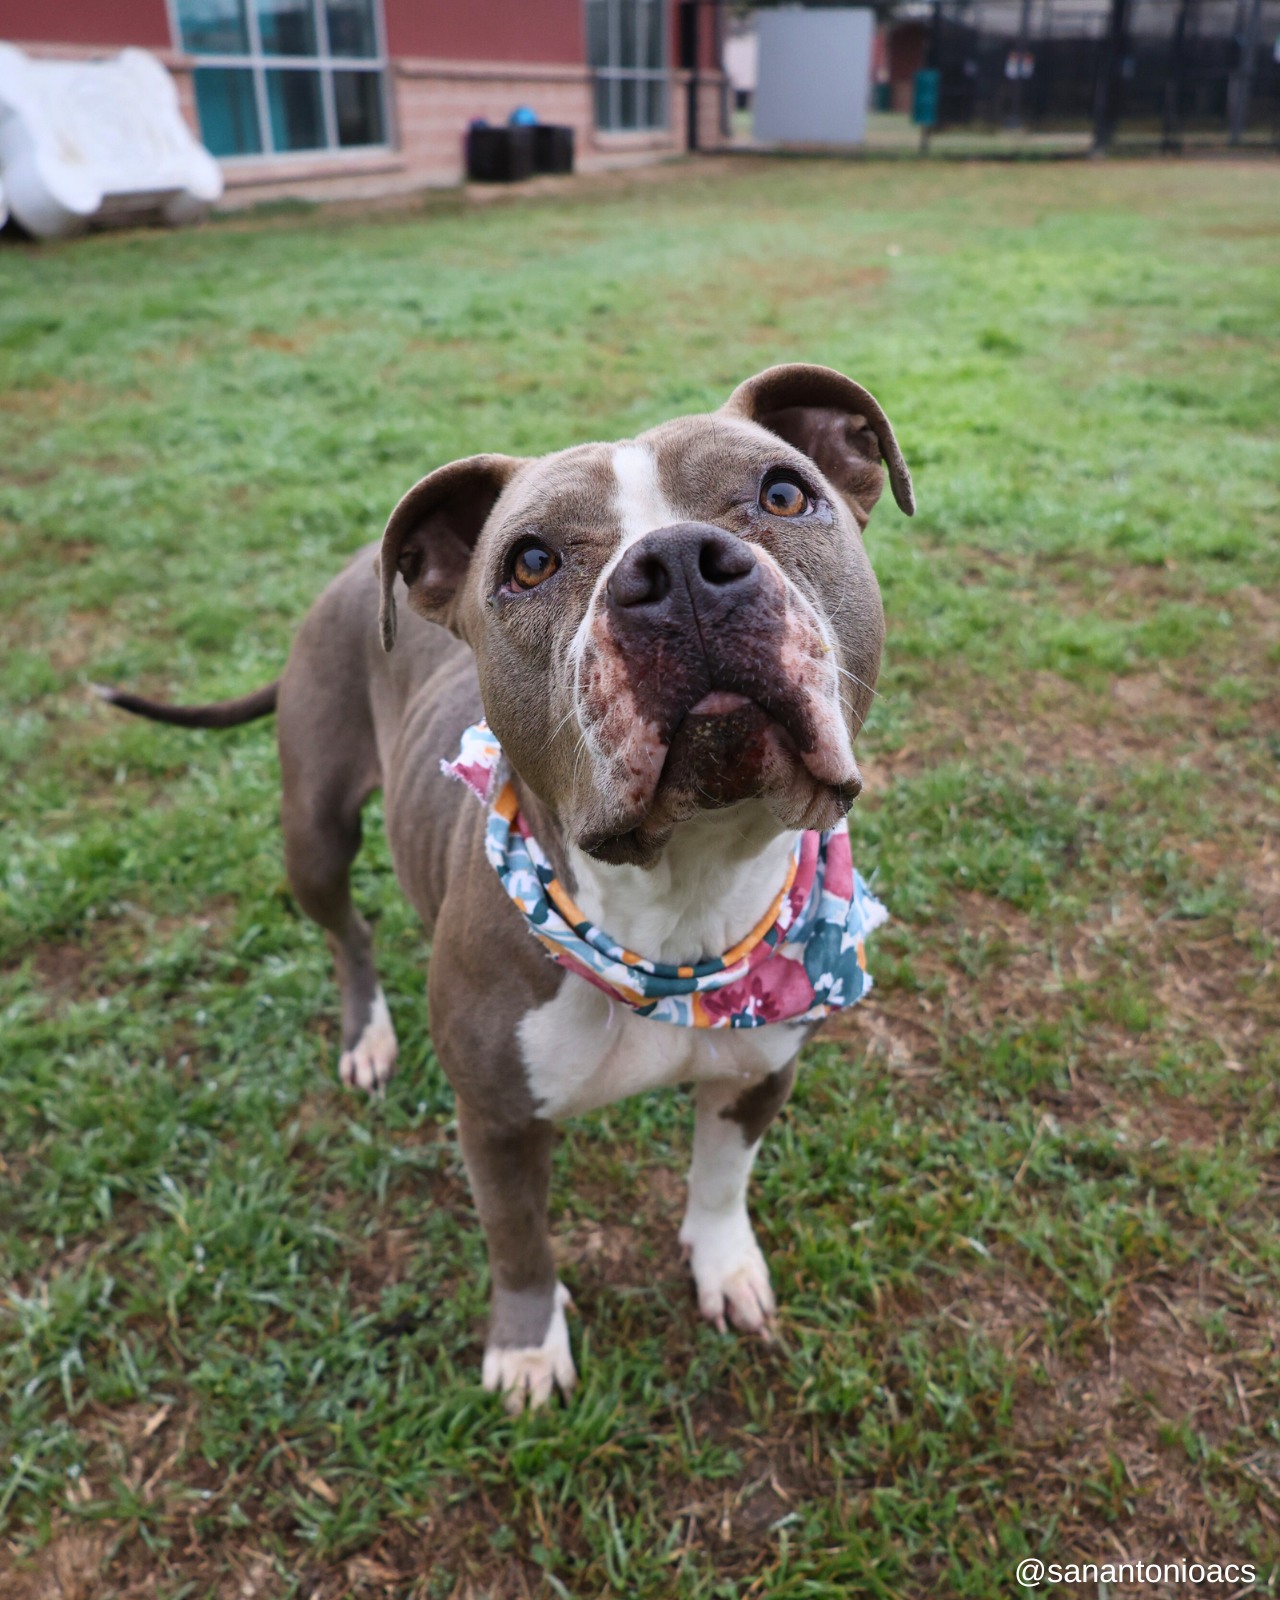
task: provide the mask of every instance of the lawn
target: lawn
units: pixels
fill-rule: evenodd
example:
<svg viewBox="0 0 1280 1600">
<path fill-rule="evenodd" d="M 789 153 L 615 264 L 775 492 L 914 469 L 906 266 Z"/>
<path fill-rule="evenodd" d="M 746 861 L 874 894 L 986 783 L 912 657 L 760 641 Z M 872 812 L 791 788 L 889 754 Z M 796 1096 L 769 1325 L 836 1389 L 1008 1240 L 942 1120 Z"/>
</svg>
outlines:
<svg viewBox="0 0 1280 1600">
<path fill-rule="evenodd" d="M 168 1597 L 659 1597 L 1010 1596 L 1019 1558 L 1253 1561 L 1265 1593 L 1280 1559 L 1280 696 L 1280 165 L 1252 162 L 977 166 L 733 160 L 511 204 L 435 203 L 371 216 L 290 210 L 183 231 L 0 248 L 0 1272 L 0 1590 L 8 1600 Z M 129 721 L 90 699 L 91 679 L 196 699 L 241 693 L 273 677 L 309 601 L 423 471 L 473 451 L 541 452 L 716 405 L 743 376 L 796 358 L 840 366 L 883 400 L 915 473 L 920 513 L 909 522 L 883 501 L 867 533 L 890 619 L 885 674 L 859 753 L 867 788 L 851 816 L 856 858 L 894 914 L 873 948 L 876 994 L 816 1041 L 758 1165 L 753 1207 L 783 1311 L 771 1349 L 701 1325 L 676 1246 L 691 1110 L 683 1095 L 649 1096 L 581 1120 L 560 1139 L 552 1212 L 582 1383 L 571 1403 L 512 1421 L 477 1382 L 488 1285 L 423 1002 L 424 939 L 394 884 L 376 817 L 358 871 L 403 1052 L 385 1104 L 338 1086 L 336 993 L 322 936 L 294 909 L 283 881 L 272 727 L 192 734 Z"/>
</svg>

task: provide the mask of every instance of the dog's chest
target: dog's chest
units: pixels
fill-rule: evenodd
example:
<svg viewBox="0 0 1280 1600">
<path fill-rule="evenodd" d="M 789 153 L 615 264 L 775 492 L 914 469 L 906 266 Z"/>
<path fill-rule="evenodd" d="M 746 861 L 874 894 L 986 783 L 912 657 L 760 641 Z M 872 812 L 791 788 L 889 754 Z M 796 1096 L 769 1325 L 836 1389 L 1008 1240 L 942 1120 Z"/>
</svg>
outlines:
<svg viewBox="0 0 1280 1600">
<path fill-rule="evenodd" d="M 744 1088 L 788 1064 L 809 1031 L 790 1022 L 753 1028 L 696 1029 L 642 1016 L 580 978 L 569 975 L 555 997 L 525 1016 L 518 1033 L 531 1092 L 542 1114 L 554 1118 L 572 1116 L 654 1088 L 708 1080 L 740 1081 Z M 676 844 L 658 870 L 600 867 L 571 850 L 583 912 L 628 948 L 643 951 L 670 963 L 728 948 L 757 922 L 785 875 L 794 835 L 769 838 L 758 851 L 728 867 L 717 866 L 715 826 Z"/>
<path fill-rule="evenodd" d="M 807 1030 L 788 1023 L 746 1029 L 693 1029 L 639 1016 L 581 979 L 570 975 L 555 998 L 529 1012 L 520 1025 L 519 1036 L 529 1086 L 540 1114 L 556 1120 L 590 1111 L 635 1094 L 680 1083 L 713 1080 L 740 1081 L 744 1088 L 786 1065 L 799 1049 Z"/>
</svg>

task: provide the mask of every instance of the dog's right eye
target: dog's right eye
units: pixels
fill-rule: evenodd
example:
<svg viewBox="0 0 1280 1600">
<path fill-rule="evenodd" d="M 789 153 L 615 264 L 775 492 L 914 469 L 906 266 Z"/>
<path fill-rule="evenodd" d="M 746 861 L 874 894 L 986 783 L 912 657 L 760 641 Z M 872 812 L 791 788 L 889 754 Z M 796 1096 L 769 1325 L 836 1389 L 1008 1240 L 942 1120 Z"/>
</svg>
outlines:
<svg viewBox="0 0 1280 1600">
<path fill-rule="evenodd" d="M 760 507 L 772 515 L 784 518 L 795 517 L 810 509 L 810 499 L 803 486 L 791 475 L 779 473 L 769 478 L 762 488 L 759 497 Z"/>
<path fill-rule="evenodd" d="M 530 541 L 521 546 L 515 554 L 512 566 L 512 579 L 517 587 L 528 590 L 536 587 L 556 572 L 560 564 L 560 557 L 540 542 Z"/>
</svg>

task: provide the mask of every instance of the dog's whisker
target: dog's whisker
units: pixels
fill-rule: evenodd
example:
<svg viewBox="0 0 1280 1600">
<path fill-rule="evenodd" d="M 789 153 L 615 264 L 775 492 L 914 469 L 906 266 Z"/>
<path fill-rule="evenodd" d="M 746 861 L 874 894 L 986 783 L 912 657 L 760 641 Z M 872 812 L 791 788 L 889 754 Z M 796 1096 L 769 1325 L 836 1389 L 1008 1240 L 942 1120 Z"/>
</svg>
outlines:
<svg viewBox="0 0 1280 1600">
<path fill-rule="evenodd" d="M 836 663 L 835 671 L 869 693 L 876 698 L 880 698 L 879 691 L 852 672 Z"/>
<path fill-rule="evenodd" d="M 576 706 L 572 706 L 560 720 L 550 734 L 548 738 L 548 743 L 554 741 L 562 730 L 576 715 Z"/>
<path fill-rule="evenodd" d="M 854 731 L 854 737 L 863 730 L 866 720 L 866 714 L 860 712 L 848 701 L 843 693 L 837 690 L 838 699 L 843 711 L 852 718 L 856 719 L 857 725 Z"/>
</svg>

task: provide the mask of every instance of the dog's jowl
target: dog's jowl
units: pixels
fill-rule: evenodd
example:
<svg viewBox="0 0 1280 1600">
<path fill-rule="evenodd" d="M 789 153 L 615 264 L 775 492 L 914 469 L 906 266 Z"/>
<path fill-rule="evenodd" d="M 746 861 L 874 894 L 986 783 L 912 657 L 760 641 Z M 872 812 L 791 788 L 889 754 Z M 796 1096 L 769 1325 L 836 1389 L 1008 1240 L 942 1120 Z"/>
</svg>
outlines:
<svg viewBox="0 0 1280 1600">
<path fill-rule="evenodd" d="M 360 551 L 305 619 L 278 684 L 223 706 L 178 709 L 103 690 L 126 709 L 189 726 L 226 726 L 277 711 L 287 872 L 300 905 L 328 934 L 342 994 L 342 1080 L 379 1091 L 395 1066 L 396 1040 L 366 926 L 348 889 L 364 800 L 381 787 L 396 874 L 434 941 L 428 985 L 433 1044 L 457 1096 L 461 1147 L 490 1254 L 493 1308 L 482 1375 L 514 1408 L 571 1388 L 576 1375 L 546 1221 L 554 1122 L 657 1086 L 694 1083 L 697 1117 L 681 1235 L 705 1318 L 767 1336 L 776 1313 L 768 1271 L 747 1215 L 747 1181 L 762 1134 L 788 1096 L 798 1049 L 823 1018 L 866 992 L 864 938 L 885 914 L 853 868 L 844 819 L 862 784 L 852 750 L 878 675 L 883 629 L 880 593 L 860 537 L 887 470 L 899 508 L 913 512 L 911 481 L 886 417 L 866 390 L 828 368 L 784 365 L 746 381 L 717 413 L 672 420 L 629 442 L 587 444 L 536 460 L 484 454 L 432 471 L 393 510 L 379 550 Z"/>
</svg>

